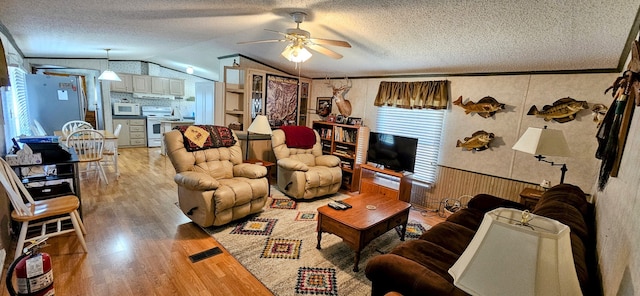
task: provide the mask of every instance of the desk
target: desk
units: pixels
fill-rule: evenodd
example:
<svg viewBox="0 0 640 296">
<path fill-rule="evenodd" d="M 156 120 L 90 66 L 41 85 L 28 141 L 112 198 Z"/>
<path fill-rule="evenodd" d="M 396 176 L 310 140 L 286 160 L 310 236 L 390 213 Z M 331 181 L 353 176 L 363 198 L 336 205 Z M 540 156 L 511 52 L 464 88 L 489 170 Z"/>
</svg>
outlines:
<svg viewBox="0 0 640 296">
<path fill-rule="evenodd" d="M 106 130 L 96 130 L 104 136 L 105 146 L 112 147 L 114 152 L 113 159 L 115 168 L 116 176 L 117 177 L 119 176 L 118 161 L 118 137 L 110 131 Z M 54 135 L 62 137 L 60 143 L 66 143 L 66 137 L 62 131 L 54 131 Z"/>
</svg>

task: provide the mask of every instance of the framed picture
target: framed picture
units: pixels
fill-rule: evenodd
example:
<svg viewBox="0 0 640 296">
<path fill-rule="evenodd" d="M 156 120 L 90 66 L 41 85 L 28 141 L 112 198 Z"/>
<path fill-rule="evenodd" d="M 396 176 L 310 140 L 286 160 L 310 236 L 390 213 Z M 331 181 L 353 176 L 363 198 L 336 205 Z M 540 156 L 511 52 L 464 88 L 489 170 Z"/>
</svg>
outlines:
<svg viewBox="0 0 640 296">
<path fill-rule="evenodd" d="M 319 116 L 324 117 L 328 116 L 331 112 L 332 108 L 332 97 L 317 97 L 316 112 Z"/>
<path fill-rule="evenodd" d="M 362 118 L 353 117 L 349 117 L 347 121 L 347 124 L 352 125 L 361 125 L 362 123 Z"/>
<path fill-rule="evenodd" d="M 266 93 L 266 115 L 272 128 L 277 128 L 284 125 L 297 125 L 298 111 L 298 79 L 289 77 L 267 74 Z"/>
</svg>

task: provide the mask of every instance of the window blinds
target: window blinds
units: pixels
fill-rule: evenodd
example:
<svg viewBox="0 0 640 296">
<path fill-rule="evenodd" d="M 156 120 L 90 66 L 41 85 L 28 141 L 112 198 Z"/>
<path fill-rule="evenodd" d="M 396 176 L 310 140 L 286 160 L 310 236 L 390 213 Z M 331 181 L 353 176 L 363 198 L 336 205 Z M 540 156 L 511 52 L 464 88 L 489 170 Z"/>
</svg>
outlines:
<svg viewBox="0 0 640 296">
<path fill-rule="evenodd" d="M 437 170 L 437 163 L 439 155 L 445 110 L 423 109 L 407 109 L 383 106 L 378 108 L 376 126 L 377 132 L 390 134 L 408 137 L 417 138 L 418 142 L 415 165 L 414 179 L 432 184 L 435 183 Z"/>
</svg>

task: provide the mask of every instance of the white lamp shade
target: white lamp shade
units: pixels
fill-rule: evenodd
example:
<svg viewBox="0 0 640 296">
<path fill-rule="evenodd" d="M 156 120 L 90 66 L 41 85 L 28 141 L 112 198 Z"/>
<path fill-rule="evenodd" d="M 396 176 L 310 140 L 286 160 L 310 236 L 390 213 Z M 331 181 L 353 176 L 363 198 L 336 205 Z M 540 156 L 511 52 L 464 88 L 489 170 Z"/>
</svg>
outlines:
<svg viewBox="0 0 640 296">
<path fill-rule="evenodd" d="M 303 62 L 309 59 L 312 55 L 306 48 L 301 45 L 299 45 L 289 44 L 282 53 L 282 57 L 283 56 L 288 60 L 292 62 L 297 62 L 295 63 Z"/>
<path fill-rule="evenodd" d="M 512 148 L 513 149 L 535 155 L 554 156 L 559 156 L 566 157 L 571 155 L 570 151 L 563 133 L 561 130 L 557 130 L 544 128 L 537 128 L 529 127 Z"/>
<path fill-rule="evenodd" d="M 270 125 L 266 116 L 262 115 L 257 115 L 256 117 L 247 130 L 248 132 L 258 134 L 270 135 L 272 134 L 272 130 Z"/>
<path fill-rule="evenodd" d="M 472 295 L 582 295 L 573 260 L 569 227 L 555 220 L 532 214 L 528 226 L 518 225 L 522 218 L 522 211 L 505 208 L 499 208 L 485 214 L 484 218 L 478 230 L 467 248 L 449 271 L 453 278 L 455 286 Z"/>
<path fill-rule="evenodd" d="M 121 81 L 120 77 L 114 72 L 110 70 L 105 70 L 98 78 L 99 80 L 116 81 Z"/>
</svg>

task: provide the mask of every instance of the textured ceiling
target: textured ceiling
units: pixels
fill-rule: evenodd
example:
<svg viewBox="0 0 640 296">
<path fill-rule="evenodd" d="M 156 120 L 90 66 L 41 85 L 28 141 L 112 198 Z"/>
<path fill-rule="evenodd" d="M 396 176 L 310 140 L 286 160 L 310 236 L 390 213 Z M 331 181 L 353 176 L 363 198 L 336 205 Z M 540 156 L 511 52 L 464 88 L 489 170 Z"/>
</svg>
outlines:
<svg viewBox="0 0 640 296">
<path fill-rule="evenodd" d="M 196 75 L 218 80 L 218 57 L 240 54 L 291 73 L 298 73 L 294 64 L 285 60 L 280 54 L 286 43 L 236 44 L 242 41 L 273 39 L 281 36 L 263 29 L 282 31 L 296 27 L 289 12 L 302 11 L 310 14 L 300 27 L 311 32 L 311 37 L 345 40 L 352 44 L 353 48 L 327 47 L 345 56 L 339 61 L 315 52 L 311 59 L 301 65 L 301 75 L 309 77 L 366 76 L 401 74 L 437 74 L 606 69 L 615 69 L 628 53 L 625 47 L 637 32 L 636 23 L 640 0 L 614 0 L 610 1 L 572 0 L 561 1 L 523 0 L 484 1 L 464 0 L 431 1 L 311 0 L 292 1 L 210 0 L 58 0 L 52 1 L 30 0 L 3 0 L 0 9 L 0 22 L 6 27 L 25 57 L 80 58 L 105 58 L 104 48 L 111 48 L 110 57 L 114 60 L 143 60 L 180 70 L 189 65 L 194 67 Z"/>
</svg>

